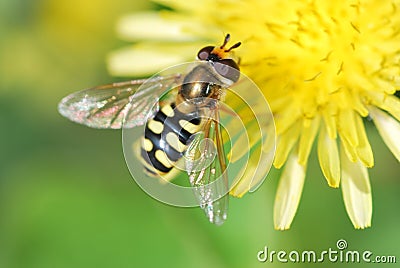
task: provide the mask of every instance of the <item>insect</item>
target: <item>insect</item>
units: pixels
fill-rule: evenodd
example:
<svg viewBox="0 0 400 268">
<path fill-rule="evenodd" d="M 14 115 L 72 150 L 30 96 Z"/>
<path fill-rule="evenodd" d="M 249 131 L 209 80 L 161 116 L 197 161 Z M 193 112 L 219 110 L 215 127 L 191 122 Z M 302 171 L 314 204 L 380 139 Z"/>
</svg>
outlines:
<svg viewBox="0 0 400 268">
<path fill-rule="evenodd" d="M 96 87 L 76 92 L 64 98 L 59 104 L 58 109 L 61 114 L 72 121 L 95 128 L 109 128 L 114 129 L 144 126 L 144 133 L 142 137 L 139 157 L 147 174 L 154 177 L 167 175 L 182 158 L 185 162 L 187 174 L 201 208 L 205 211 L 209 221 L 218 225 L 226 220 L 228 208 L 228 181 L 226 169 L 226 158 L 224 150 L 224 143 L 219 122 L 219 103 L 223 98 L 225 90 L 240 79 L 239 65 L 231 56 L 231 51 L 241 45 L 240 41 L 227 48 L 231 36 L 227 34 L 221 46 L 207 46 L 199 50 L 197 57 L 201 64 L 196 65 L 186 73 L 158 76 L 146 79 L 115 83 Z M 168 89 L 174 89 L 171 97 L 161 101 L 161 95 Z M 206 186 L 213 182 L 213 186 Z"/>
</svg>

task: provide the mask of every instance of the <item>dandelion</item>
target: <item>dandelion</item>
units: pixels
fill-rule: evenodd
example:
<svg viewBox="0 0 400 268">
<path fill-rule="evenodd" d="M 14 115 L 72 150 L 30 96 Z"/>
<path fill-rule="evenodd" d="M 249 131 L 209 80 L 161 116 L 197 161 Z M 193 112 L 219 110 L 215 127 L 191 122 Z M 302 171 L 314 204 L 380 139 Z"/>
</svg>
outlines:
<svg viewBox="0 0 400 268">
<path fill-rule="evenodd" d="M 241 61 L 241 70 L 256 82 L 269 102 L 275 119 L 277 135 L 277 146 L 274 167 L 283 169 L 276 195 L 274 210 L 275 228 L 282 230 L 290 228 L 299 203 L 306 174 L 307 163 L 312 146 L 316 142 L 320 167 L 329 186 L 341 188 L 346 209 L 355 228 L 365 228 L 371 226 L 372 202 L 368 171 L 374 164 L 374 158 L 362 118 L 371 117 L 384 142 L 400 162 L 400 101 L 394 94 L 400 87 L 400 1 L 357 0 L 331 1 L 238 0 L 170 1 L 158 1 L 170 9 L 159 12 L 141 13 L 122 18 L 118 26 L 118 33 L 123 39 L 136 42 L 133 46 L 111 53 L 109 60 L 110 72 L 115 75 L 148 75 L 170 65 L 193 59 L 196 51 L 206 43 L 218 43 L 225 32 L 244 44 L 236 52 Z M 232 195 L 242 195 L 232 191 Z"/>
</svg>

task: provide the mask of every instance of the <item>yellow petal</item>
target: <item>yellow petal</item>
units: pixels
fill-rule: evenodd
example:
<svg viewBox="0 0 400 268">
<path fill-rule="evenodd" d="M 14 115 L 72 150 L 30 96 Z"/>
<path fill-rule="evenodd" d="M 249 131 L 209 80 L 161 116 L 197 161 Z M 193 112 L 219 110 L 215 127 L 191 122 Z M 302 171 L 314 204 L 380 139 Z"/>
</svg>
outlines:
<svg viewBox="0 0 400 268">
<path fill-rule="evenodd" d="M 271 115 L 266 115 L 261 119 L 258 115 L 258 120 L 253 116 L 249 115 L 242 119 L 242 113 L 240 118 L 243 122 L 236 122 L 232 119 L 225 127 L 232 134 L 238 132 L 238 135 L 229 137 L 235 140 L 228 155 L 228 158 L 232 164 L 239 161 L 243 162 L 247 156 L 249 157 L 247 163 L 243 163 L 243 167 L 240 171 L 234 171 L 239 174 L 243 174 L 238 181 L 234 181 L 234 186 L 230 193 L 232 195 L 236 197 L 241 197 L 248 191 L 253 192 L 259 187 L 265 178 L 273 162 L 275 150 L 275 135 L 274 122 Z M 235 131 L 240 127 L 241 123 L 243 123 L 246 127 L 244 132 Z M 267 120 L 270 116 L 272 120 Z"/>
<path fill-rule="evenodd" d="M 279 183 L 275 199 L 274 208 L 274 225 L 276 229 L 281 230 L 289 229 L 294 217 L 298 207 L 304 183 L 305 175 L 306 171 L 304 166 L 300 165 L 298 162 L 298 158 L 292 153 L 288 159 L 279 181 Z"/>
<path fill-rule="evenodd" d="M 340 177 L 340 169 L 339 154 L 337 146 L 337 142 L 336 139 L 332 139 L 329 135 L 327 131 L 326 125 L 323 123 L 320 130 L 318 141 L 318 157 L 321 168 L 324 175 L 327 181 L 329 186 L 335 188 L 339 187 Z"/>
<path fill-rule="evenodd" d="M 400 123 L 392 117 L 379 109 L 372 106 L 369 106 L 370 115 L 374 121 L 375 124 L 381 136 L 385 143 L 391 151 L 398 161 L 400 161 L 400 144 L 399 140 L 400 134 Z"/>
<path fill-rule="evenodd" d="M 275 113 L 276 131 L 277 135 L 279 135 L 283 133 L 289 129 L 294 124 L 298 121 L 301 115 L 300 116 L 300 111 L 296 109 L 284 109 L 280 111 L 276 115 Z"/>
<path fill-rule="evenodd" d="M 375 106 L 379 107 L 382 109 L 387 111 L 392 115 L 398 120 L 400 121 L 400 100 L 398 97 L 390 95 L 385 94 L 382 92 L 377 92 L 369 91 L 368 90 L 367 95 L 370 99 L 372 104 Z"/>
<path fill-rule="evenodd" d="M 245 193 L 250 192 L 256 191 L 266 177 L 274 157 L 274 143 L 268 138 L 263 145 L 260 144 L 254 148 L 250 149 L 252 150 L 246 166 L 245 166 L 239 171 L 237 173 L 242 175 L 236 185 L 231 189 L 230 194 L 236 197 L 242 197 Z M 263 168 L 260 168 L 260 165 L 263 165 Z"/>
<path fill-rule="evenodd" d="M 239 129 L 242 125 L 232 120 L 226 127 L 227 129 L 232 130 L 238 130 L 236 133 L 235 131 L 236 136 L 224 138 L 224 141 L 227 141 L 231 139 L 236 139 L 235 143 L 231 146 L 241 147 L 239 150 L 233 150 L 236 148 L 231 148 L 227 155 L 231 162 L 236 162 L 246 154 L 256 143 L 260 141 L 260 134 L 259 127 L 254 119 L 250 124 L 245 124 L 246 131 L 239 131 Z M 245 150 L 243 145 L 249 145 L 249 150 Z M 236 151 L 235 154 L 231 152 Z"/>
<path fill-rule="evenodd" d="M 358 157 L 366 167 L 373 167 L 374 163 L 374 159 L 372 150 L 366 134 L 363 122 L 361 118 L 362 117 L 356 116 L 355 120 L 357 131 L 359 143 L 356 149 Z"/>
<path fill-rule="evenodd" d="M 368 116 L 368 111 L 364 103 L 361 99 L 360 96 L 353 92 L 353 109 L 359 113 L 362 117 L 364 117 Z"/>
<path fill-rule="evenodd" d="M 326 110 L 325 108 L 322 112 L 323 117 L 327 130 L 328 133 L 331 139 L 336 139 L 337 135 L 336 119 L 336 115 L 335 114 L 332 110 L 331 106 L 328 106 Z"/>
<path fill-rule="evenodd" d="M 160 12 L 144 12 L 140 13 L 125 16 L 120 19 L 117 24 L 117 32 L 120 38 L 129 41 L 148 40 L 152 41 L 156 40 L 171 41 L 175 42 L 184 41 L 189 41 L 198 40 L 199 38 L 192 29 L 202 26 L 197 24 L 190 18 L 186 16 L 173 15 L 173 18 L 164 15 Z M 188 31 L 187 29 L 191 29 L 193 31 Z"/>
<path fill-rule="evenodd" d="M 293 147 L 296 143 L 300 134 L 301 126 L 301 125 L 299 121 L 295 123 L 285 132 L 278 137 L 278 141 L 276 149 L 276 153 L 274 162 L 274 166 L 277 168 L 281 168 L 285 162 L 289 154 Z"/>
<path fill-rule="evenodd" d="M 369 178 L 367 168 L 359 161 L 354 163 L 348 160 L 348 159 L 343 152 L 343 147 L 341 147 L 341 158 L 342 172 L 341 187 L 346 210 L 355 228 L 359 229 L 363 229 L 371 226 L 372 210 L 372 199 Z"/>
<path fill-rule="evenodd" d="M 312 147 L 315 138 L 319 127 L 320 117 L 316 116 L 312 121 L 310 125 L 308 126 L 303 126 L 300 138 L 298 152 L 299 162 L 302 166 L 307 164 L 308 157 Z"/>
<path fill-rule="evenodd" d="M 258 148 L 254 151 L 259 151 L 257 150 L 260 149 L 260 153 L 256 156 L 258 156 L 258 160 L 257 167 L 261 165 L 265 166 L 263 167 L 268 167 L 268 169 L 263 168 L 265 169 L 256 168 L 252 179 L 250 182 L 250 188 L 249 192 L 254 192 L 259 188 L 266 177 L 270 169 L 271 168 L 275 153 L 275 142 L 271 139 L 268 138 L 267 140 L 263 140 L 263 145 L 262 143 L 261 148 Z"/>
<path fill-rule="evenodd" d="M 258 166 L 253 163 L 249 161 L 249 163 L 239 171 L 238 170 L 238 174 L 242 174 L 241 178 L 240 179 L 230 191 L 229 194 L 235 197 L 236 197 L 240 198 L 241 197 L 249 191 L 251 186 L 250 184 L 253 178 Z"/>
<path fill-rule="evenodd" d="M 197 45 L 177 45 L 171 46 L 154 43 L 148 43 L 144 44 L 139 44 L 115 51 L 108 56 L 108 69 L 111 74 L 117 76 L 148 76 L 160 71 L 165 68 L 181 63 L 183 63 L 191 59 L 194 60 L 199 46 Z"/>
<path fill-rule="evenodd" d="M 356 162 L 358 160 L 358 156 L 356 150 L 356 148 L 354 147 L 347 141 L 345 136 L 340 135 L 341 140 L 341 144 L 342 144 L 347 157 L 349 159 L 353 162 Z"/>
<path fill-rule="evenodd" d="M 350 109 L 344 109 L 340 111 L 338 120 L 339 128 L 339 133 L 340 131 L 342 137 L 345 137 L 346 141 L 348 141 L 350 145 L 354 147 L 358 145 L 358 141 L 357 130 L 355 124 L 355 116 L 356 116 L 354 111 Z"/>
<path fill-rule="evenodd" d="M 384 102 L 384 108 L 393 116 L 398 120 L 400 120 L 400 100 L 398 97 L 391 95 L 387 95 Z"/>
</svg>

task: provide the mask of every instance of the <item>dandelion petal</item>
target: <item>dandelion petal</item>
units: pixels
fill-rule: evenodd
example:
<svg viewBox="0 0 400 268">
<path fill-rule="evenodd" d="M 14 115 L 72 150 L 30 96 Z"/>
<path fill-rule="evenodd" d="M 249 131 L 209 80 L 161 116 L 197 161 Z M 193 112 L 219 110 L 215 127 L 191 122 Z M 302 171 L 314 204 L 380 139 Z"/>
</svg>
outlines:
<svg viewBox="0 0 400 268">
<path fill-rule="evenodd" d="M 367 168 L 359 161 L 353 163 L 349 160 L 344 152 L 343 146 L 341 149 L 341 167 L 342 173 L 341 184 L 342 192 L 346 210 L 353 224 L 356 229 L 363 229 L 371 226 L 372 210 L 372 197 Z"/>
<path fill-rule="evenodd" d="M 276 229 L 281 230 L 289 229 L 295 215 L 300 199 L 304 183 L 305 175 L 306 171 L 304 166 L 303 166 L 298 163 L 298 159 L 296 155 L 292 153 L 289 157 L 287 161 L 284 169 L 280 179 L 276 195 L 274 207 L 274 224 Z"/>
<path fill-rule="evenodd" d="M 306 165 L 315 138 L 318 130 L 320 120 L 319 116 L 318 116 L 314 118 L 309 126 L 304 126 L 303 124 L 303 129 L 301 135 L 299 143 L 299 148 L 298 152 L 299 158 L 299 163 L 302 165 Z"/>
<path fill-rule="evenodd" d="M 342 109 L 339 115 L 339 125 L 341 134 L 342 134 L 352 147 L 354 147 L 358 145 L 358 139 L 356 126 L 355 121 L 356 116 L 354 111 L 349 109 Z"/>
<path fill-rule="evenodd" d="M 356 151 L 356 147 L 351 146 L 349 142 L 346 140 L 346 136 L 340 135 L 342 145 L 347 157 L 353 162 L 356 162 L 358 160 L 358 156 Z"/>
<path fill-rule="evenodd" d="M 369 108 L 370 114 L 382 138 L 395 157 L 400 161 L 400 144 L 399 140 L 400 134 L 400 123 L 392 117 L 386 113 L 377 108 L 370 106 Z"/>
<path fill-rule="evenodd" d="M 297 122 L 291 126 L 291 128 L 281 135 L 279 136 L 278 141 L 274 163 L 273 163 L 276 168 L 281 168 L 285 162 L 289 154 L 293 147 L 296 143 L 300 134 L 301 126 L 300 122 Z"/>
<path fill-rule="evenodd" d="M 332 139 L 329 135 L 325 124 L 322 123 L 320 133 L 318 139 L 318 156 L 320 165 L 323 173 L 327 181 L 329 186 L 336 188 L 339 187 L 340 177 L 340 165 L 339 156 L 336 139 Z"/>
<path fill-rule="evenodd" d="M 371 100 L 372 104 L 375 104 L 373 105 L 381 108 L 381 109 L 385 110 L 398 120 L 400 120 L 400 100 L 398 97 L 390 95 L 380 92 L 368 92 L 368 96 Z M 367 108 L 371 111 L 371 107 Z"/>
<path fill-rule="evenodd" d="M 195 34 L 186 30 L 189 28 L 194 29 L 193 21 L 186 17 L 175 18 L 179 16 L 174 15 L 175 19 L 171 19 L 166 16 L 162 16 L 161 12 L 143 12 L 122 17 L 117 24 L 117 32 L 122 39 L 130 41 L 144 40 L 158 40 L 179 42 L 180 41 L 192 41 L 197 39 Z"/>
<path fill-rule="evenodd" d="M 176 44 L 173 46 L 164 45 L 162 46 L 155 44 L 143 46 L 141 43 L 134 46 L 120 49 L 110 54 L 108 58 L 108 67 L 110 74 L 118 76 L 149 76 L 163 69 L 176 64 L 183 63 L 188 56 L 188 54 L 193 54 L 193 52 L 195 45 L 180 45 Z"/>
<path fill-rule="evenodd" d="M 322 113 L 326 128 L 329 135 L 332 139 L 336 139 L 337 135 L 336 117 L 330 113 L 333 113 L 334 115 L 334 111 L 330 111 L 333 109 L 329 107 L 322 112 Z"/>
<path fill-rule="evenodd" d="M 365 130 L 364 125 L 361 118 L 357 116 L 355 122 L 356 124 L 359 143 L 356 149 L 357 153 L 357 154 L 359 158 L 365 166 L 369 167 L 373 167 L 374 163 L 374 159 L 372 149 L 368 140 Z"/>
</svg>

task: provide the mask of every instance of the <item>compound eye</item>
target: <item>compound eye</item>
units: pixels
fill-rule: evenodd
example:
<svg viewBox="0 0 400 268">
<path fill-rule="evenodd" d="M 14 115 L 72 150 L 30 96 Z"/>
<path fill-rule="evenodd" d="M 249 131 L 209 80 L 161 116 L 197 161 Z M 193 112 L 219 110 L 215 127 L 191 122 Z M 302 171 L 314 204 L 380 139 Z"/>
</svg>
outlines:
<svg viewBox="0 0 400 268">
<path fill-rule="evenodd" d="M 239 68 L 235 61 L 231 59 L 224 59 L 217 62 L 215 62 L 214 67 L 217 72 L 222 76 L 234 82 L 238 81 L 240 74 Z"/>
<path fill-rule="evenodd" d="M 207 46 L 203 48 L 198 52 L 197 56 L 199 60 L 207 60 L 208 57 L 211 53 L 214 48 L 214 46 Z"/>
</svg>

